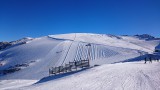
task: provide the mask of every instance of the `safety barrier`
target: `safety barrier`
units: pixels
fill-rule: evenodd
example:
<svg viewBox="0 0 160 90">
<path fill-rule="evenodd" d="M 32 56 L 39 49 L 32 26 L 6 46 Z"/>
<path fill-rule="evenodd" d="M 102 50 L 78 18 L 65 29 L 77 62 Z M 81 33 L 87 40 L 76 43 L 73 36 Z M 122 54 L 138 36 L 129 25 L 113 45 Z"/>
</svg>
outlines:
<svg viewBox="0 0 160 90">
<path fill-rule="evenodd" d="M 89 67 L 89 60 L 83 60 L 79 61 L 69 62 L 69 64 L 65 64 L 65 66 L 51 67 L 49 70 L 49 75 L 53 75 L 51 74 L 56 75 L 57 74 L 70 72 L 78 69 L 79 68 L 85 68 Z"/>
</svg>

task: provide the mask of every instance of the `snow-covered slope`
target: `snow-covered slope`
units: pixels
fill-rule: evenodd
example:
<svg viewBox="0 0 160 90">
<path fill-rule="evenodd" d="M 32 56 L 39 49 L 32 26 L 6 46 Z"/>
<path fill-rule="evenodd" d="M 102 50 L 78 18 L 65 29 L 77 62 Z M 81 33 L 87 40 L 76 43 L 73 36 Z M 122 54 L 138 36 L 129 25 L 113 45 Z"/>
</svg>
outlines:
<svg viewBox="0 0 160 90">
<path fill-rule="evenodd" d="M 144 40 L 141 36 L 141 38 L 134 36 L 118 36 L 106 34 L 93 34 L 83 33 L 79 33 L 77 34 L 70 34 L 54 35 L 49 35 L 49 37 L 57 38 L 66 39 L 73 40 L 74 38 L 75 37 L 76 37 L 75 41 L 79 41 L 93 43 L 106 45 L 118 47 L 128 48 L 132 49 L 136 49 L 144 51 L 151 52 L 156 48 L 154 47 L 158 45 L 160 40 L 158 39 L 146 40 L 147 37 L 144 37 Z"/>
<path fill-rule="evenodd" d="M 51 77 L 44 78 L 43 80 L 36 84 L 26 87 L 20 88 L 20 90 L 64 90 L 160 90 L 160 76 L 159 78 L 160 73 L 160 69 L 159 67 L 160 63 L 155 62 L 152 64 L 144 64 L 144 62 L 133 62 L 131 63 L 124 63 L 112 64 L 104 65 L 90 69 L 75 73 L 75 74 L 68 75 L 64 76 L 62 75 L 58 77 L 53 76 Z"/>
<path fill-rule="evenodd" d="M 98 65 L 107 64 L 124 61 L 128 61 L 129 60 L 140 56 L 146 53 L 151 53 L 153 52 L 155 47 L 160 43 L 160 40 L 154 39 L 152 40 L 140 39 L 134 36 L 119 36 L 103 34 L 80 33 L 79 33 L 70 33 L 72 34 L 50 35 L 46 36 L 37 38 L 24 38 L 14 42 L 12 46 L 1 51 L 0 52 L 0 74 L 1 72 L 0 80 L 4 82 L 5 83 L 6 81 L 8 85 L 14 85 L 14 80 L 20 80 L 22 82 L 29 83 L 27 85 L 31 84 L 39 80 L 44 77 L 48 77 L 48 68 L 63 65 L 70 62 L 71 61 L 77 61 L 81 59 L 87 59 L 88 57 L 89 51 L 88 53 L 89 47 L 85 46 L 89 43 L 91 43 L 90 51 L 91 55 L 90 60 L 91 58 L 91 66 Z M 8 73 L 5 75 L 2 74 L 4 70 L 12 69 L 10 70 L 12 70 L 17 67 L 21 69 L 13 73 Z M 23 86 L 26 84 L 22 84 L 16 87 L 18 87 Z M 141 57 L 137 59 L 141 60 Z M 17 82 L 15 84 L 19 82 L 15 81 Z M 12 81 L 7 81 L 10 80 Z"/>
</svg>

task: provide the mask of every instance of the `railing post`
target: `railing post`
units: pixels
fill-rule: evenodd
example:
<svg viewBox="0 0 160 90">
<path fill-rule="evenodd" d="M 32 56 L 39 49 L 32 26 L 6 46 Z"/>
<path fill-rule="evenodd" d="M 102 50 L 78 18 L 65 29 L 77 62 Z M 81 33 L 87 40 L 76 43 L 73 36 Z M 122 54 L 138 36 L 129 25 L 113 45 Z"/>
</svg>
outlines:
<svg viewBox="0 0 160 90">
<path fill-rule="evenodd" d="M 85 46 L 89 47 L 88 50 L 88 66 L 90 67 L 89 63 L 90 64 L 91 57 L 90 53 L 91 55 L 91 44 L 90 43 Z"/>
<path fill-rule="evenodd" d="M 49 69 L 49 77 L 50 75 L 50 67 Z"/>
</svg>

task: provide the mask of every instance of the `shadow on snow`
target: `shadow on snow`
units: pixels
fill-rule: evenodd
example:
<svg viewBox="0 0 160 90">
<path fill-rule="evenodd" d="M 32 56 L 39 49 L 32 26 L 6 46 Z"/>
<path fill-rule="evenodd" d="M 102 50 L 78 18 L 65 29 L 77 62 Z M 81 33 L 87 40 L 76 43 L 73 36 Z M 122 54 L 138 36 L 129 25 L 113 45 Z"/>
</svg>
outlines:
<svg viewBox="0 0 160 90">
<path fill-rule="evenodd" d="M 52 80 L 60 79 L 61 78 L 66 77 L 73 74 L 83 71 L 87 69 L 88 69 L 90 68 L 86 68 L 79 70 L 65 73 L 54 75 L 53 75 L 46 77 L 43 78 L 34 84 L 37 84 L 45 82 Z"/>
</svg>

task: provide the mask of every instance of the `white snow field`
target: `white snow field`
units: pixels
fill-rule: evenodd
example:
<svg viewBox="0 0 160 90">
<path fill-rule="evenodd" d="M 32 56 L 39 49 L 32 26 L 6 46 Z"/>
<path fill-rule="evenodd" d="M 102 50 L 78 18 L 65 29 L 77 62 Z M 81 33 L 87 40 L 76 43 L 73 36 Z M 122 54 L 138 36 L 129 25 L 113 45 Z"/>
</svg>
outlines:
<svg viewBox="0 0 160 90">
<path fill-rule="evenodd" d="M 28 38 L 30 37 L 25 38 L 12 42 L 13 45 L 5 49 L 0 51 L 0 90 L 11 89 L 26 89 L 33 90 L 38 89 L 46 90 L 45 88 L 53 90 L 71 90 L 75 89 L 88 90 L 94 89 L 99 90 L 116 90 L 114 89 L 120 90 L 124 88 L 126 90 L 130 89 L 135 90 L 159 90 L 159 79 L 158 75 L 159 71 L 159 63 L 147 64 L 142 64 L 144 63 L 139 61 L 143 60 L 143 55 L 147 53 L 151 53 L 154 51 L 155 47 L 159 45 L 160 41 L 159 39 L 154 39 L 148 40 L 134 36 L 119 36 L 103 34 L 81 33 L 70 33 L 72 34 L 50 35 L 46 36 L 37 38 Z M 91 58 L 90 56 L 90 66 L 99 65 L 103 65 L 94 68 L 80 71 L 76 73 L 65 74 L 55 77 L 61 77 L 56 80 L 54 76 L 48 78 L 49 74 L 49 68 L 63 65 L 72 61 L 78 61 L 82 59 L 87 59 L 89 52 L 90 49 Z M 19 67 L 22 69 L 12 73 L 3 74 L 2 72 L 9 69 L 15 67 Z M 52 80 L 41 83 L 37 83 L 43 81 L 44 76 L 45 77 Z M 119 62 L 125 62 L 127 61 L 138 61 L 138 62 L 122 63 Z M 90 43 L 91 47 L 85 46 Z M 144 79 L 148 77 L 150 79 Z M 151 82 L 147 81 L 150 80 Z"/>
<path fill-rule="evenodd" d="M 144 64 L 144 62 L 133 62 L 131 63 L 121 63 L 104 65 L 100 66 L 90 69 L 75 73 L 75 74 L 70 75 L 66 76 L 62 76 L 61 78 L 56 78 L 53 76 L 46 78 L 46 82 L 45 80 L 40 83 L 25 87 L 21 88 L 18 89 L 21 90 L 160 90 L 160 63 L 155 62 L 151 64 Z"/>
</svg>

